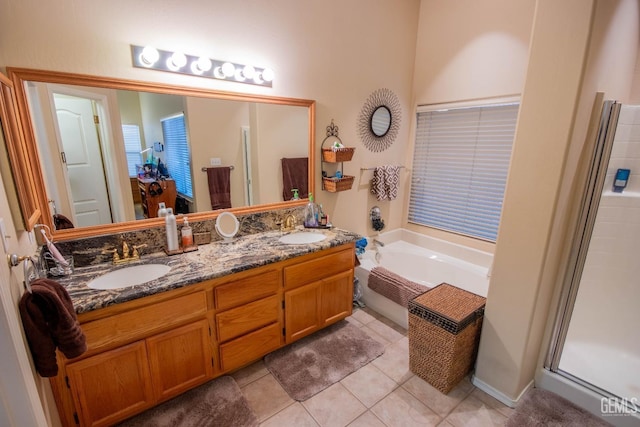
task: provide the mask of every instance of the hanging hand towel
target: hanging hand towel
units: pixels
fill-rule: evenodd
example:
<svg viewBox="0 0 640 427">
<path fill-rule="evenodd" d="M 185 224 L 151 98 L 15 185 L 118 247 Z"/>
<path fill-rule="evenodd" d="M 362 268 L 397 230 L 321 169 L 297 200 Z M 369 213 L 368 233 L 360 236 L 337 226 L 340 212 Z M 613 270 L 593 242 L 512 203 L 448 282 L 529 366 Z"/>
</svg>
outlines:
<svg viewBox="0 0 640 427">
<path fill-rule="evenodd" d="M 373 178 L 371 184 L 371 193 L 375 194 L 378 201 L 387 200 L 395 200 L 398 194 L 399 178 L 399 166 L 386 165 L 374 169 Z"/>
<path fill-rule="evenodd" d="M 55 351 L 56 347 L 69 359 L 77 357 L 84 353 L 87 349 L 85 336 L 80 326 L 71 300 L 65 288 L 57 282 L 47 279 L 37 279 L 31 285 L 31 292 L 25 292 L 19 303 L 19 309 L 25 333 L 33 358 L 37 372 L 44 377 L 51 377 L 57 375 L 58 369 Z"/>
<path fill-rule="evenodd" d="M 282 158 L 281 160 L 283 179 L 283 200 L 287 201 L 292 199 L 293 195 L 292 189 L 299 189 L 299 198 L 303 199 L 308 197 L 308 159 L 306 156 L 301 158 Z"/>
<path fill-rule="evenodd" d="M 400 167 L 387 165 L 385 168 L 385 187 L 388 200 L 395 200 L 398 194 L 399 180 L 399 173 Z"/>
<path fill-rule="evenodd" d="M 230 167 L 216 167 L 214 168 L 207 168 L 207 174 L 211 205 L 213 210 L 231 208 L 230 181 Z"/>
</svg>

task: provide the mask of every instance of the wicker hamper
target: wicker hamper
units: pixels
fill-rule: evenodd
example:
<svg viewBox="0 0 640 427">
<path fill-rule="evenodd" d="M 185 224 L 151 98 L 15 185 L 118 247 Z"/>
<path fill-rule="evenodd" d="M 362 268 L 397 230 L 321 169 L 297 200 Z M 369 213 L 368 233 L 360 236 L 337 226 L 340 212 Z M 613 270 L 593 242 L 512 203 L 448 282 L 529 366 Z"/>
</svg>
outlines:
<svg viewBox="0 0 640 427">
<path fill-rule="evenodd" d="M 476 357 L 485 302 L 485 298 L 445 283 L 443 283 L 409 301 L 409 365 L 412 372 L 429 383 L 441 392 L 446 394 L 468 374 L 473 367 Z"/>
</svg>

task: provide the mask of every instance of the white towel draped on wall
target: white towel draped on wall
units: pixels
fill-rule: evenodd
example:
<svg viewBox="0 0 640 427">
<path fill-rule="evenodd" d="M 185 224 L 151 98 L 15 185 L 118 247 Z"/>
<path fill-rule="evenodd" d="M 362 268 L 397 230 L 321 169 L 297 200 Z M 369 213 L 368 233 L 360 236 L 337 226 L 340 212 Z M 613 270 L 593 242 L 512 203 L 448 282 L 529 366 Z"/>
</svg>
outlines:
<svg viewBox="0 0 640 427">
<path fill-rule="evenodd" d="M 385 165 L 374 169 L 372 182 L 371 183 L 371 193 L 375 194 L 378 201 L 387 200 L 396 200 L 398 193 L 400 166 Z"/>
</svg>

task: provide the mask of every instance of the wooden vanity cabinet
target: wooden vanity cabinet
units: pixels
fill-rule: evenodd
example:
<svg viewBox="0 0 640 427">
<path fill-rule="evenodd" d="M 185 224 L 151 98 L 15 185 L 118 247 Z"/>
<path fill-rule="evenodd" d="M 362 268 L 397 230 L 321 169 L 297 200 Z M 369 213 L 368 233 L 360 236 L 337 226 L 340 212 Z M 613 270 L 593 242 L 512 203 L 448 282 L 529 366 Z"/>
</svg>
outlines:
<svg viewBox="0 0 640 427">
<path fill-rule="evenodd" d="M 354 253 L 352 249 L 343 249 L 342 250 L 329 252 L 324 255 L 288 266 L 284 268 L 284 277 L 285 339 L 286 343 L 290 343 L 349 316 L 352 311 L 354 263 Z"/>
<path fill-rule="evenodd" d="M 79 319 L 87 340 L 88 351 L 79 358 L 68 360 L 62 355 L 58 355 L 59 373 L 51 382 L 63 426 L 110 426 L 213 378 L 216 372 L 211 336 L 212 330 L 208 314 L 211 299 L 202 285 L 196 285 L 192 290 L 180 289 L 79 315 Z"/>
<path fill-rule="evenodd" d="M 109 426 L 126 419 L 220 375 L 231 372 L 252 363 L 268 353 L 350 315 L 353 292 L 354 243 L 341 246 L 283 261 L 79 315 L 79 320 L 87 338 L 88 352 L 71 361 L 58 354 L 59 373 L 51 382 L 63 426 Z"/>
<path fill-rule="evenodd" d="M 212 352 L 211 339 L 211 330 L 208 320 L 204 319 L 152 337 L 146 340 L 149 364 L 155 401 L 160 402 L 168 399 L 207 381 L 213 377 L 215 363 Z"/>
<path fill-rule="evenodd" d="M 68 385 L 72 391 L 72 396 L 76 411 L 75 415 L 82 426 L 107 426 L 140 412 L 152 406 L 154 402 L 145 341 L 140 341 L 96 355 L 68 365 L 66 369 L 68 380 Z M 71 425 L 69 419 L 63 420 L 63 425 Z"/>
<path fill-rule="evenodd" d="M 217 312 L 215 316 L 217 336 L 220 352 L 220 367 L 224 373 L 241 367 L 278 348 L 283 345 L 282 325 L 282 281 L 281 266 L 277 265 L 262 267 L 236 275 L 226 283 L 222 284 L 214 289 Z"/>
</svg>

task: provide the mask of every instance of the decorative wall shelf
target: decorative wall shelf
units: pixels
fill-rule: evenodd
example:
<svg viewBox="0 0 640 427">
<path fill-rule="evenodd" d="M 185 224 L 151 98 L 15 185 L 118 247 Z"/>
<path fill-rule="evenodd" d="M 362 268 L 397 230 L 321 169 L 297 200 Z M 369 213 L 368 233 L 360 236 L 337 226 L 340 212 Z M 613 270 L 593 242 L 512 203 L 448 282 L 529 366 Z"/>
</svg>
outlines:
<svg viewBox="0 0 640 427">
<path fill-rule="evenodd" d="M 343 175 L 343 162 L 352 160 L 355 148 L 351 147 L 344 147 L 339 136 L 339 130 L 332 119 L 331 123 L 327 128 L 326 136 L 321 145 L 322 189 L 329 192 L 336 192 L 350 190 L 356 177 L 347 175 Z M 336 164 L 334 176 L 329 176 L 329 172 L 325 169 L 325 164 Z M 328 141 L 331 146 L 326 148 L 324 147 Z"/>
</svg>

